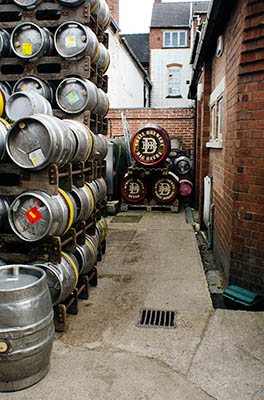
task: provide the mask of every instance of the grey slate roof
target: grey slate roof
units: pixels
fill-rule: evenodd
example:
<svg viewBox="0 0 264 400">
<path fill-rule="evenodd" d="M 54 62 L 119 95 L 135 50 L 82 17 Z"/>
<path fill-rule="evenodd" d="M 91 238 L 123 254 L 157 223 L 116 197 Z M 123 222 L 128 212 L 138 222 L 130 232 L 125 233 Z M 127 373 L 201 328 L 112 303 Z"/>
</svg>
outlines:
<svg viewBox="0 0 264 400">
<path fill-rule="evenodd" d="M 145 33 L 141 34 L 123 34 L 119 36 L 124 37 L 125 37 L 129 45 L 143 66 L 148 65 L 149 61 L 149 34 Z"/>
<path fill-rule="evenodd" d="M 152 28 L 159 27 L 172 27 L 187 26 L 189 25 L 190 11 L 190 2 L 176 2 L 174 3 L 154 3 L 152 12 L 151 25 Z M 210 1 L 193 1 L 193 11 L 196 12 L 207 11 Z"/>
</svg>

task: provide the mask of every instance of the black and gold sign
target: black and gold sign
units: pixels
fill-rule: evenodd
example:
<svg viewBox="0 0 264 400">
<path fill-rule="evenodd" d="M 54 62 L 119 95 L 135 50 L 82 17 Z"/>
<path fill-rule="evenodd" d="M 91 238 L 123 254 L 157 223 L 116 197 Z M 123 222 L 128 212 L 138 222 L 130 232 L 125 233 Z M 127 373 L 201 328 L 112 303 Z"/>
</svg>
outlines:
<svg viewBox="0 0 264 400">
<path fill-rule="evenodd" d="M 122 195 L 127 201 L 132 202 L 138 202 L 144 199 L 147 193 L 147 187 L 146 182 L 142 179 L 138 177 L 134 176 L 128 176 L 123 179 L 121 187 L 121 191 Z"/>
<path fill-rule="evenodd" d="M 163 176 L 158 178 L 153 182 L 152 187 L 152 195 L 155 200 L 160 203 L 168 203 L 174 201 L 177 195 L 178 191 L 178 185 L 176 180 L 169 176 Z"/>
<path fill-rule="evenodd" d="M 131 150 L 133 155 L 138 162 L 144 165 L 153 165 L 158 163 L 162 161 L 166 156 L 168 152 L 169 142 L 169 138 L 167 133 L 162 128 L 154 126 L 145 126 L 137 131 L 133 136 L 131 142 Z"/>
</svg>

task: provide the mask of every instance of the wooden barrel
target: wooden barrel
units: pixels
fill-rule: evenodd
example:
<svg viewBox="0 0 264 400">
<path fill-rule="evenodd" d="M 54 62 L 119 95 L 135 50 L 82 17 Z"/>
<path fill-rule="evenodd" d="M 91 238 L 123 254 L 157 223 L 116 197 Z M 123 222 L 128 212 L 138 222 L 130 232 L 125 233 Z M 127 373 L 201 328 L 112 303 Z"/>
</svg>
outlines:
<svg viewBox="0 0 264 400">
<path fill-rule="evenodd" d="M 139 163 L 146 166 L 150 166 L 155 165 L 166 159 L 166 158 L 170 151 L 170 139 L 168 133 L 161 127 L 153 124 L 149 124 L 137 130 L 133 135 L 131 139 L 131 150 L 134 157 Z"/>
<path fill-rule="evenodd" d="M 159 203 L 169 203 L 174 201 L 178 193 L 178 182 L 179 180 L 176 175 L 170 173 L 166 176 L 160 176 L 156 177 L 152 184 L 152 195 L 155 200 Z"/>
<path fill-rule="evenodd" d="M 124 177 L 124 178 L 121 185 L 121 193 L 125 200 L 132 203 L 137 203 L 141 201 L 146 197 L 148 188 L 145 180 L 138 176 L 132 175 L 128 175 Z"/>
<path fill-rule="evenodd" d="M 43 378 L 48 373 L 54 333 L 53 312 L 51 299 L 47 284 L 45 272 L 37 267 L 22 265 L 7 265 L 0 268 L 0 313 L 1 317 L 0 332 L 0 391 L 11 391 L 23 389 L 34 384 Z"/>
</svg>

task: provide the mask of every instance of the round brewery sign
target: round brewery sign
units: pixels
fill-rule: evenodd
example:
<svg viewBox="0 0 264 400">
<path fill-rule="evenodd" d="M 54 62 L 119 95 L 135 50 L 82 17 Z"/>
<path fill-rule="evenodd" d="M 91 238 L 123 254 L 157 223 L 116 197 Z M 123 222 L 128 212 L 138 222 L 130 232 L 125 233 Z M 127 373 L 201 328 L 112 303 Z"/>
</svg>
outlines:
<svg viewBox="0 0 264 400">
<path fill-rule="evenodd" d="M 147 193 L 147 186 L 146 182 L 142 179 L 136 176 L 126 176 L 123 180 L 121 186 L 121 191 L 122 195 L 127 201 L 132 202 L 139 202 L 144 199 Z"/>
<path fill-rule="evenodd" d="M 170 140 L 168 135 L 166 131 L 162 128 L 158 126 L 152 125 L 147 125 L 135 132 L 131 140 L 131 150 L 133 155 L 138 162 L 144 165 L 154 165 L 160 162 L 165 159 L 170 150 Z"/>
<path fill-rule="evenodd" d="M 178 188 L 177 181 L 171 176 L 162 176 L 155 179 L 155 180 L 152 185 L 152 195 L 155 200 L 160 203 L 168 203 L 174 201 L 176 197 L 178 192 Z"/>
</svg>

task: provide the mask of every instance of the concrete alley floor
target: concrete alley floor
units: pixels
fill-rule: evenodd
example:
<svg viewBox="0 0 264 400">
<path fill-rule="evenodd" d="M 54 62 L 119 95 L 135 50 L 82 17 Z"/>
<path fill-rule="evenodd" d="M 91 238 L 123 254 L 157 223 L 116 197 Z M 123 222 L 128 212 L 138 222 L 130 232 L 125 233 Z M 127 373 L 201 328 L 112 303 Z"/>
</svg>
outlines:
<svg viewBox="0 0 264 400">
<path fill-rule="evenodd" d="M 107 250 L 102 262 L 98 263 L 99 282 L 97 288 L 91 288 L 89 300 L 80 300 L 78 316 L 67 315 L 68 329 L 66 333 L 56 333 L 51 359 L 50 371 L 42 381 L 28 389 L 12 393 L 0 393 L 0 400 L 66 400 L 72 398 L 78 400 L 180 400 L 264 400 L 264 314 L 225 310 L 213 309 L 192 225 L 186 224 L 184 211 L 177 214 L 154 212 L 134 212 L 130 211 L 109 219 L 109 233 L 107 239 Z M 176 311 L 176 327 L 172 329 L 137 327 L 140 308 Z M 138 220 L 125 223 L 122 218 L 139 216 Z"/>
</svg>

